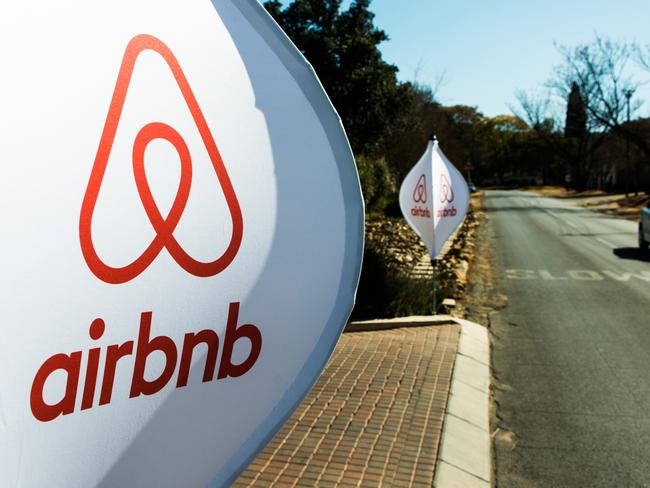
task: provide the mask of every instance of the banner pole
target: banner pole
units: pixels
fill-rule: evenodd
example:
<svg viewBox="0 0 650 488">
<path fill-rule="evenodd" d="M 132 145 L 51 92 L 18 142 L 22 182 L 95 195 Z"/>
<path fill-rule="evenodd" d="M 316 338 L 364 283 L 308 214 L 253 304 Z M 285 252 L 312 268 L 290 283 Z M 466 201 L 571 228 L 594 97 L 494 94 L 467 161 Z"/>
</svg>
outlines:
<svg viewBox="0 0 650 488">
<path fill-rule="evenodd" d="M 432 299 L 433 305 L 433 315 L 437 315 L 437 307 L 436 286 L 437 278 L 436 274 L 437 252 L 435 256 L 431 260 L 433 271 L 432 279 L 433 281 L 433 295 Z M 432 218 L 432 234 L 433 232 L 432 241 L 435 250 L 436 248 L 435 224 L 435 200 L 432 198 L 432 209 L 433 213 Z M 433 198 L 433 175 L 434 171 L 433 162 L 433 158 L 431 161 L 431 178 L 430 187 L 432 191 L 432 196 Z M 438 142 L 435 134 L 432 134 L 431 139 L 433 142 L 434 150 L 436 147 Z"/>
<path fill-rule="evenodd" d="M 432 267 L 433 269 L 432 279 L 433 283 L 433 295 L 432 299 L 433 305 L 433 315 L 437 315 L 437 307 L 436 286 L 436 267 L 437 259 L 435 258 L 431 260 Z"/>
</svg>

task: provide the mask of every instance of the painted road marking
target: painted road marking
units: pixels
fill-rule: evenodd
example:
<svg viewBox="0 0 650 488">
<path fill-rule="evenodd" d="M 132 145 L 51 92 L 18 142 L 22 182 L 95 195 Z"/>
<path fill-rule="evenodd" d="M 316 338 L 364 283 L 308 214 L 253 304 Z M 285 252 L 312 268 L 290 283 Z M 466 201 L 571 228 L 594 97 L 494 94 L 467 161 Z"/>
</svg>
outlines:
<svg viewBox="0 0 650 488">
<path fill-rule="evenodd" d="M 650 271 L 626 272 L 617 272 L 609 270 L 602 270 L 598 271 L 592 270 L 568 270 L 562 273 L 552 272 L 548 270 L 514 269 L 508 269 L 504 271 L 506 279 L 515 280 L 535 280 L 540 279 L 550 281 L 565 281 L 569 280 L 580 281 L 601 281 L 608 279 L 625 282 L 635 279 L 641 281 L 650 282 Z"/>
<path fill-rule="evenodd" d="M 605 278 L 599 273 L 595 271 L 583 270 L 569 270 L 567 272 L 570 278 L 575 280 L 596 281 L 601 281 Z"/>
<path fill-rule="evenodd" d="M 552 275 L 549 271 L 545 270 L 539 270 L 539 274 L 541 275 L 542 279 L 549 280 L 567 280 L 568 278 L 569 277 L 564 277 L 556 276 Z"/>
</svg>

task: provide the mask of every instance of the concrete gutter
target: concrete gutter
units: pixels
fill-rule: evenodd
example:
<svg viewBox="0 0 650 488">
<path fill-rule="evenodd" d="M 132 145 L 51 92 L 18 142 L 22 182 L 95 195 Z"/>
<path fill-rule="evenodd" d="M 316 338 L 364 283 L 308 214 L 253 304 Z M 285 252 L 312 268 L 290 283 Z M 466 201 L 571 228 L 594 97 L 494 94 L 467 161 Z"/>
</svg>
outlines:
<svg viewBox="0 0 650 488">
<path fill-rule="evenodd" d="M 487 328 L 475 323 L 459 319 L 454 319 L 462 326 L 457 355 L 446 409 L 434 483 L 436 488 L 489 488 L 492 484 L 492 469 L 491 440 L 489 424 L 490 386 L 490 355 L 489 334 Z"/>
<path fill-rule="evenodd" d="M 491 379 L 489 334 L 487 328 L 478 324 L 446 315 L 416 316 L 395 319 L 352 322 L 346 327 L 345 332 L 355 332 L 391 329 L 405 327 L 458 324 L 462 327 L 449 393 L 438 454 L 434 483 L 435 488 L 490 488 L 492 484 L 492 454 L 489 421 L 490 389 Z"/>
</svg>

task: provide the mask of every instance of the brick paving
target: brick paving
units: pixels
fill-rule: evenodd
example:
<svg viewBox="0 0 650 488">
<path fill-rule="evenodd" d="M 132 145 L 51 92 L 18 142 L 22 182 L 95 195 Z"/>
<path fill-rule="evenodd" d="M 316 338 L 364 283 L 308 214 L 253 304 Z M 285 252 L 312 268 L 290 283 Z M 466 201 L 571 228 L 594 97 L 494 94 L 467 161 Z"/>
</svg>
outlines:
<svg viewBox="0 0 650 488">
<path fill-rule="evenodd" d="M 460 330 L 459 325 L 439 325 L 368 332 L 348 333 L 343 335 L 325 370 L 309 394 L 279 432 L 234 484 L 235 487 L 293 486 L 308 487 L 432 486 L 443 419 Z"/>
</svg>

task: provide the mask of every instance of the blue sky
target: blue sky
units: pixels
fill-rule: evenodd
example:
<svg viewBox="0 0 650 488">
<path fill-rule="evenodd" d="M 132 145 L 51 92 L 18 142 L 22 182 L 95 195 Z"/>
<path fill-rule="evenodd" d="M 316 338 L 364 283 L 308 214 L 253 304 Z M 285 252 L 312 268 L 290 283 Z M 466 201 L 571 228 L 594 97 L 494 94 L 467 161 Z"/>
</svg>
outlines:
<svg viewBox="0 0 650 488">
<path fill-rule="evenodd" d="M 550 76 L 553 66 L 561 61 L 553 42 L 571 45 L 593 39 L 595 32 L 612 38 L 650 44 L 650 0 L 622 0 L 617 2 L 600 0 L 518 0 L 479 1 L 475 0 L 374 0 L 371 7 L 376 14 L 376 24 L 388 33 L 392 40 L 381 45 L 385 59 L 399 67 L 401 80 L 415 80 L 432 85 L 442 75 L 443 83 L 438 92 L 438 97 L 443 104 L 464 104 L 476 106 L 488 116 L 509 112 L 508 103 L 515 104 L 514 91 L 518 88 L 528 90 L 537 88 Z M 639 81 L 647 83 L 635 95 L 646 101 L 638 114 L 645 115 L 650 113 L 650 73 L 639 71 L 635 74 Z"/>
<path fill-rule="evenodd" d="M 476 106 L 488 116 L 510 112 L 508 104 L 516 105 L 514 94 L 516 89 L 533 90 L 540 87 L 550 76 L 554 65 L 562 61 L 553 43 L 571 45 L 592 40 L 595 33 L 620 40 L 636 41 L 642 44 L 650 44 L 650 0 L 450 0 L 373 0 L 371 7 L 376 14 L 375 23 L 392 38 L 381 46 L 385 59 L 398 66 L 400 79 L 435 85 L 440 76 L 444 80 L 437 94 L 443 104 L 463 104 Z M 645 101 L 637 115 L 650 116 L 650 73 L 635 69 L 635 78 L 645 83 L 634 96 Z"/>
</svg>

